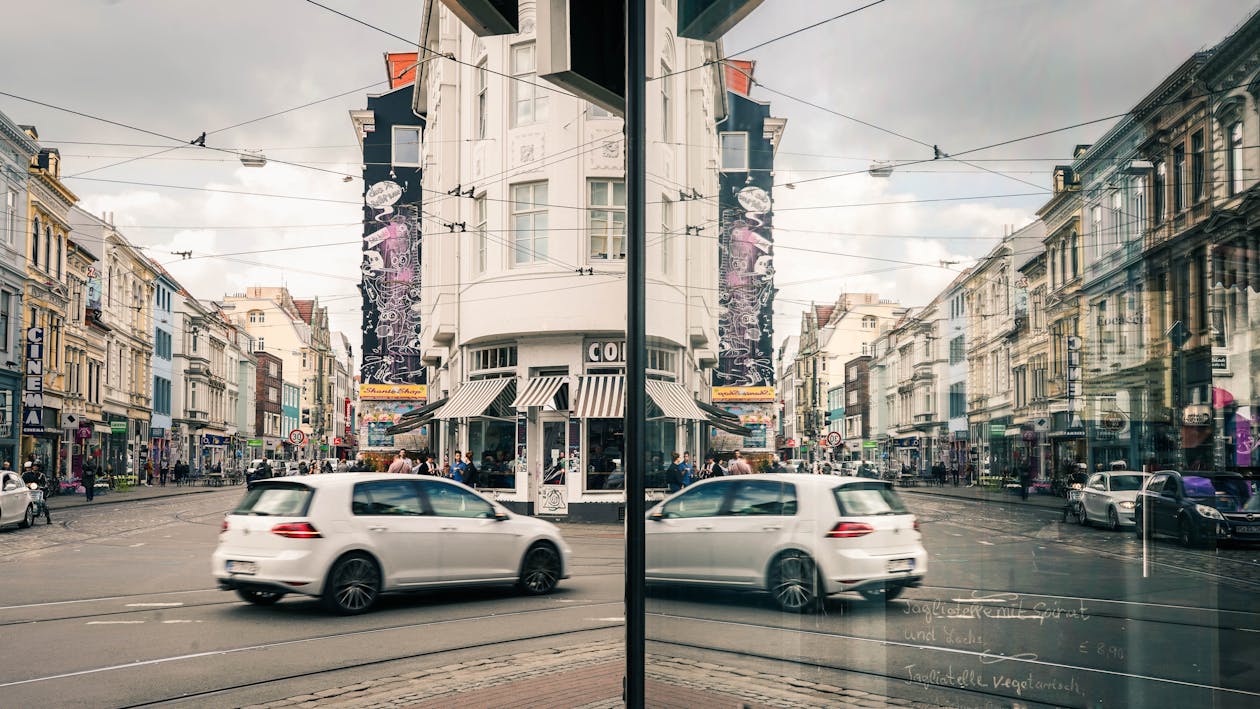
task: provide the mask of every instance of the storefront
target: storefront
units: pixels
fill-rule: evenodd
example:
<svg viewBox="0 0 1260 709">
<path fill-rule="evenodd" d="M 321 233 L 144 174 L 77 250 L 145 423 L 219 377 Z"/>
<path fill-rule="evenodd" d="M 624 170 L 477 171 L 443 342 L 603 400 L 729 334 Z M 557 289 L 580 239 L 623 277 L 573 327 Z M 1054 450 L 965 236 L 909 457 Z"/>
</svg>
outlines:
<svg viewBox="0 0 1260 709">
<path fill-rule="evenodd" d="M 3 369 L 0 373 L 0 461 L 8 461 L 15 470 L 20 468 L 20 415 L 18 404 L 20 400 L 21 378 L 15 370 Z"/>
</svg>

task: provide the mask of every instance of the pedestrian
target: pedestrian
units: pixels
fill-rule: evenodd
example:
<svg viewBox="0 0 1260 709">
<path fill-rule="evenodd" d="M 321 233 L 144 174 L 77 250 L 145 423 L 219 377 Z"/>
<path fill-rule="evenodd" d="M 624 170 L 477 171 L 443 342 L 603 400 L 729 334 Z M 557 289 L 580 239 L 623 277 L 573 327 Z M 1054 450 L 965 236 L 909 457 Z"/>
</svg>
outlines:
<svg viewBox="0 0 1260 709">
<path fill-rule="evenodd" d="M 960 472 L 959 467 L 956 462 L 950 468 L 950 472 L 952 483 L 954 487 L 958 487 L 960 483 Z"/>
<path fill-rule="evenodd" d="M 475 488 L 478 482 L 480 473 L 475 464 L 473 455 L 471 451 L 466 451 L 464 464 L 463 481 L 465 485 Z"/>
<path fill-rule="evenodd" d="M 450 477 L 457 482 L 464 482 L 464 475 L 467 470 L 461 455 L 461 451 L 456 450 L 454 456 L 454 461 L 451 465 L 450 470 Z"/>
<path fill-rule="evenodd" d="M 413 471 L 420 475 L 432 475 L 431 460 L 432 460 L 431 456 L 419 456 L 420 461 Z"/>
<path fill-rule="evenodd" d="M 154 468 L 151 460 L 146 460 L 144 465 L 145 479 L 145 486 L 152 486 L 154 479 Z"/>
<path fill-rule="evenodd" d="M 449 454 L 444 453 L 442 463 L 440 469 L 440 476 L 445 477 L 451 477 L 451 471 L 449 459 Z"/>
<path fill-rule="evenodd" d="M 307 463 L 304 459 L 299 462 L 298 469 L 299 475 L 304 475 L 308 474 L 309 470 Z"/>
<path fill-rule="evenodd" d="M 94 490 L 96 479 L 97 466 L 95 462 L 89 458 L 82 464 L 81 483 L 85 490 L 86 501 L 90 503 L 94 498 Z"/>
<path fill-rule="evenodd" d="M 743 459 L 741 451 L 737 450 L 733 453 L 734 458 L 731 462 L 728 468 L 728 474 L 733 475 L 743 475 L 752 474 L 752 470 L 748 463 Z"/>
<path fill-rule="evenodd" d="M 1032 479 L 1030 467 L 1023 467 L 1020 473 L 1020 490 L 1021 498 L 1026 501 L 1028 497 Z"/>
<path fill-rule="evenodd" d="M 968 483 L 966 487 L 974 487 L 976 482 L 975 477 L 975 471 L 974 464 L 969 462 L 966 467 L 966 475 Z"/>
<path fill-rule="evenodd" d="M 726 475 L 726 472 L 712 454 L 707 458 L 707 463 L 705 471 L 705 478 L 720 477 Z"/>
<path fill-rule="evenodd" d="M 170 469 L 169 459 L 163 458 L 159 466 L 158 475 L 159 485 L 163 487 L 167 485 Z"/>
<path fill-rule="evenodd" d="M 682 489 L 683 485 L 683 470 L 681 462 L 682 458 L 679 453 L 675 452 L 672 455 L 672 462 L 666 470 L 666 479 L 668 491 L 672 493 L 676 492 Z"/>
<path fill-rule="evenodd" d="M 695 466 L 691 459 L 690 451 L 684 451 L 681 467 L 682 471 L 682 487 L 688 486 L 692 483 L 695 476 Z"/>
<path fill-rule="evenodd" d="M 412 471 L 410 460 L 407 458 L 405 449 L 400 449 L 397 453 L 394 459 L 387 470 L 388 473 L 395 474 L 406 474 Z"/>
</svg>

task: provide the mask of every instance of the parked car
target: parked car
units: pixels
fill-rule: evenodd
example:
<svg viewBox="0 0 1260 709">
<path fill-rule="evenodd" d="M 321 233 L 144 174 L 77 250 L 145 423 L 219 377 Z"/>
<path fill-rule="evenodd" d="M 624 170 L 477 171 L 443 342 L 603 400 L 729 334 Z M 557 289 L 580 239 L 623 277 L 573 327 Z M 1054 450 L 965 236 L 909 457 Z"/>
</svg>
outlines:
<svg viewBox="0 0 1260 709">
<path fill-rule="evenodd" d="M 514 584 L 525 594 L 549 594 L 567 574 L 570 549 L 552 523 L 513 513 L 456 482 L 429 476 L 339 473 L 259 481 L 222 523 L 218 546 L 212 555 L 212 571 L 222 589 L 235 591 L 243 600 L 256 605 L 272 605 L 290 592 L 320 598 L 327 609 L 342 614 L 367 612 L 381 593 L 452 586 Z"/>
<path fill-rule="evenodd" d="M 1106 524 L 1109 529 L 1116 530 L 1121 526 L 1133 524 L 1134 501 L 1149 474 L 1141 471 L 1115 470 L 1097 473 L 1089 477 L 1082 490 L 1082 505 L 1079 520 L 1084 526 L 1096 521 Z"/>
<path fill-rule="evenodd" d="M 13 472 L 2 472 L 0 476 L 0 527 L 15 524 L 22 528 L 28 528 L 34 523 L 35 513 L 31 498 L 31 492 L 23 482 L 20 476 Z"/>
<path fill-rule="evenodd" d="M 803 459 L 788 459 L 783 463 L 788 473 L 802 473 L 809 472 L 810 468 L 809 463 Z"/>
<path fill-rule="evenodd" d="M 1223 540 L 1260 541 L 1260 496 L 1253 495 L 1250 485 L 1239 473 L 1225 471 L 1158 471 L 1150 476 L 1136 499 L 1135 516 L 1137 533 L 1140 538 L 1163 534 L 1176 537 L 1183 546 L 1215 545 Z"/>
<path fill-rule="evenodd" d="M 646 578 L 649 583 L 746 588 L 766 591 L 784 611 L 803 612 L 817 607 L 825 596 L 853 591 L 872 601 L 887 601 L 900 595 L 904 588 L 921 585 L 928 563 L 917 521 L 890 483 L 861 478 L 780 473 L 716 478 L 698 482 L 655 505 L 646 516 Z"/>
</svg>

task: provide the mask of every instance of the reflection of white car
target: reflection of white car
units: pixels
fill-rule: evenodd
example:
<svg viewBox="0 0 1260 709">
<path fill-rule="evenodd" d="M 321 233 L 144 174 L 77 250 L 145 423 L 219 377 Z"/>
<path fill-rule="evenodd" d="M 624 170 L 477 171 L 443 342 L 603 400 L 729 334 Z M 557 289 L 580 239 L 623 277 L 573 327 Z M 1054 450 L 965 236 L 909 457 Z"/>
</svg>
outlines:
<svg viewBox="0 0 1260 709">
<path fill-rule="evenodd" d="M 1121 525 L 1133 525 L 1135 500 L 1145 480 L 1150 474 L 1138 471 L 1115 470 L 1096 473 L 1088 478 L 1082 492 L 1082 503 L 1083 509 L 1080 523 L 1087 525 L 1093 522 L 1105 523 L 1112 530 L 1118 529 Z"/>
<path fill-rule="evenodd" d="M 233 590 L 247 602 L 270 606 L 289 592 L 319 597 L 328 609 L 345 615 L 367 611 L 382 592 L 452 586 L 514 584 L 525 594 L 548 594 L 567 573 L 570 550 L 552 523 L 512 513 L 464 486 L 441 478 L 414 475 L 339 473 L 259 481 L 223 522 L 217 548 L 213 554 L 212 571 L 222 589 Z"/>
<path fill-rule="evenodd" d="M 862 478 L 800 474 L 756 474 L 707 479 L 686 488 L 650 509 L 646 526 L 646 577 L 649 583 L 726 586 L 766 590 L 783 610 L 798 612 L 816 607 L 824 596 L 853 590 L 870 600 L 895 599 L 907 587 L 920 585 L 926 571 L 927 557 L 917 522 L 890 483 Z"/>
<path fill-rule="evenodd" d="M 32 526 L 34 519 L 34 508 L 32 504 L 30 491 L 22 481 L 20 476 L 12 472 L 5 472 L 0 475 L 0 526 L 16 524 L 23 528 Z"/>
</svg>

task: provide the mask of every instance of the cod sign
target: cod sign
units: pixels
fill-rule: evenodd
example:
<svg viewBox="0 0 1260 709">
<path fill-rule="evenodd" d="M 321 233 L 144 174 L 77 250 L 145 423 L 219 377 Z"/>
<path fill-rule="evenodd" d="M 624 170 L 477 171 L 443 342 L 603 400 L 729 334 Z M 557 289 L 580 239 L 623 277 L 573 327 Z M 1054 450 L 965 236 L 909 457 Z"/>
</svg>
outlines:
<svg viewBox="0 0 1260 709">
<path fill-rule="evenodd" d="M 26 364 L 23 400 L 22 430 L 24 434 L 41 434 L 45 430 L 42 422 L 43 410 L 43 378 L 44 330 L 40 327 L 31 327 L 26 330 Z"/>
</svg>

